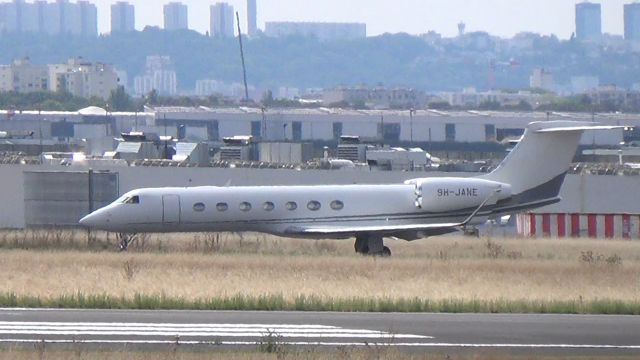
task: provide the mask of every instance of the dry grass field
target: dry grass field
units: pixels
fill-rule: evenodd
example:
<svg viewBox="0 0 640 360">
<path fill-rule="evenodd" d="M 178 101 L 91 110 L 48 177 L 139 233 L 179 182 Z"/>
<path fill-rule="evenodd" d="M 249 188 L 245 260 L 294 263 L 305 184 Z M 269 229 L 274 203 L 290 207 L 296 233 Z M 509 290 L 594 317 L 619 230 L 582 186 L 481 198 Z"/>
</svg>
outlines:
<svg viewBox="0 0 640 360">
<path fill-rule="evenodd" d="M 503 240 L 449 236 L 408 243 L 401 241 L 387 241 L 395 255 L 388 259 L 363 257 L 354 254 L 352 241 L 317 241 L 282 239 L 267 236 L 250 234 L 240 237 L 236 235 L 153 235 L 139 240 L 127 254 L 115 251 L 115 240 L 98 239 L 88 246 L 83 233 L 77 233 L 58 242 L 54 233 L 49 234 L 46 242 L 21 233 L 6 233 L 0 237 L 0 272 L 5 276 L 0 285 L 0 293 L 53 298 L 76 293 L 131 297 L 142 294 L 190 300 L 236 296 L 281 296 L 289 302 L 302 295 L 325 299 L 356 298 L 395 299 L 455 299 L 489 301 L 589 301 L 605 299 L 636 303 L 640 302 L 640 242 L 597 240 L 548 240 L 514 239 Z M 20 249 L 32 247 L 37 250 Z"/>
</svg>

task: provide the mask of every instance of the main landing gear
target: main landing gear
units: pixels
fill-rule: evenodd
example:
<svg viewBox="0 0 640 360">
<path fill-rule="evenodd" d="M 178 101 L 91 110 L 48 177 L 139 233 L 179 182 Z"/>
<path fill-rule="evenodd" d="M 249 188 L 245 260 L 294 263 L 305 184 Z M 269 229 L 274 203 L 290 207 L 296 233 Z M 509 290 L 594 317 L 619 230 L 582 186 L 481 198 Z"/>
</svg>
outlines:
<svg viewBox="0 0 640 360">
<path fill-rule="evenodd" d="M 128 246 L 132 243 L 137 239 L 137 234 L 122 233 L 118 233 L 117 237 L 120 241 L 119 243 L 119 247 L 120 251 L 124 251 L 123 252 L 128 250 Z"/>
<path fill-rule="evenodd" d="M 384 246 L 383 237 L 379 235 L 357 235 L 354 247 L 357 254 L 386 257 L 391 257 L 391 252 L 388 247 Z"/>
<path fill-rule="evenodd" d="M 469 227 L 463 227 L 464 235 L 470 237 L 474 237 L 479 238 L 480 236 L 480 231 L 477 227 L 473 226 L 469 226 Z"/>
</svg>

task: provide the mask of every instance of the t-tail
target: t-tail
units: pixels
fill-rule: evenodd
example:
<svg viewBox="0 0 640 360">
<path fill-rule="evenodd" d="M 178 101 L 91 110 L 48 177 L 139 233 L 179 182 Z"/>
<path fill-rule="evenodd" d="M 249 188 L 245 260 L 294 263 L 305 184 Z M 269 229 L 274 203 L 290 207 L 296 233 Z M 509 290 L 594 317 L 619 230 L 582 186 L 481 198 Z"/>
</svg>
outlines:
<svg viewBox="0 0 640 360">
<path fill-rule="evenodd" d="M 560 121 L 550 121 L 546 122 L 532 122 L 527 128 L 521 140 L 496 169 L 489 174 L 482 176 L 481 178 L 511 185 L 512 197 L 497 205 L 497 212 L 506 213 L 545 206 L 560 201 L 559 194 L 565 177 L 575 155 L 584 131 L 591 130 L 612 130 L 624 127 L 618 126 L 600 126 L 590 122 Z"/>
</svg>

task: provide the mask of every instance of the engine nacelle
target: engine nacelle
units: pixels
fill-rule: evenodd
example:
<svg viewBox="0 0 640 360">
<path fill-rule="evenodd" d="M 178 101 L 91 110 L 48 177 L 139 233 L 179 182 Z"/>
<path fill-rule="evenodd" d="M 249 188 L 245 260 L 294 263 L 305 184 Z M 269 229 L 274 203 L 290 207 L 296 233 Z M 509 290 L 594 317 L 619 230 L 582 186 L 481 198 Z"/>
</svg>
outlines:
<svg viewBox="0 0 640 360">
<path fill-rule="evenodd" d="M 511 186 L 507 184 L 475 178 L 421 178 L 407 181 L 406 184 L 411 184 L 415 186 L 416 196 L 416 206 L 430 212 L 440 212 L 479 207 L 487 198 L 491 197 L 485 205 L 491 205 L 501 200 L 507 199 L 511 197 Z"/>
</svg>

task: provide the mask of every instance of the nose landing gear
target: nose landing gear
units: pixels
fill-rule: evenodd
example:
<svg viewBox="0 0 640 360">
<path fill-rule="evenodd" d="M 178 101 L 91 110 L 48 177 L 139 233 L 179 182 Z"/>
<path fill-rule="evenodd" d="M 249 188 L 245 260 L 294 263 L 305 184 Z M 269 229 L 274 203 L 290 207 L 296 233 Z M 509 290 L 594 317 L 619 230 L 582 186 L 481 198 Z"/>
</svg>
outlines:
<svg viewBox="0 0 640 360">
<path fill-rule="evenodd" d="M 356 253 L 364 255 L 387 257 L 391 257 L 391 250 L 386 246 L 384 246 L 383 237 L 379 235 L 370 235 L 357 235 L 356 240 L 354 246 Z"/>
<path fill-rule="evenodd" d="M 130 244 L 134 242 L 137 238 L 137 234 L 122 233 L 118 233 L 116 237 L 120 240 L 119 243 L 119 248 L 121 252 L 127 251 Z"/>
</svg>

